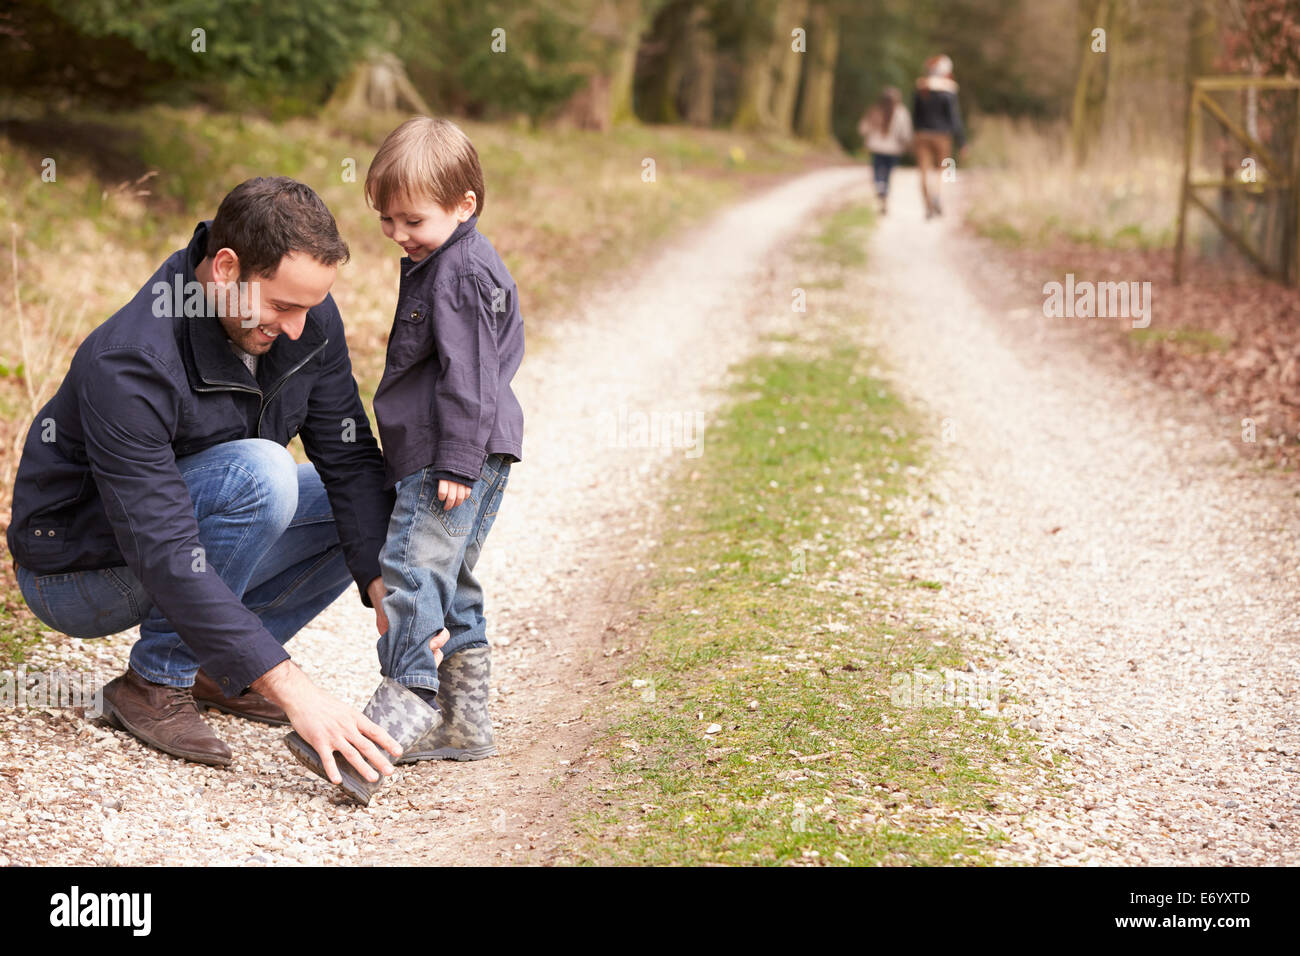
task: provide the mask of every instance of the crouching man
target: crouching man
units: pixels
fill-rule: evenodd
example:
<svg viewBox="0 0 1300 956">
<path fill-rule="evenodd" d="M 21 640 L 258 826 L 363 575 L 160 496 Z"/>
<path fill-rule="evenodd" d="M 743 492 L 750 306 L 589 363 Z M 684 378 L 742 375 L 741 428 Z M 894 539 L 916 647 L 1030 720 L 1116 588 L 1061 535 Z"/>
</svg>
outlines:
<svg viewBox="0 0 1300 956">
<path fill-rule="evenodd" d="M 394 739 L 364 715 L 314 685 L 285 652 L 284 644 L 355 581 L 382 634 L 386 631 L 379 557 L 393 501 L 385 486 L 384 464 L 353 379 L 342 320 L 329 292 L 348 251 L 325 204 L 309 187 L 282 177 L 250 179 L 227 194 L 213 221 L 199 224 L 188 246 L 171 255 L 128 304 L 91 333 L 78 349 L 65 378 L 28 433 L 15 483 L 8 541 L 22 594 L 35 614 L 50 627 L 78 638 L 94 638 L 141 626 L 126 672 L 104 687 L 104 712 L 110 722 L 165 753 L 206 764 L 227 765 L 232 752 L 202 718 L 199 708 L 212 707 L 265 723 L 288 723 L 321 754 L 335 783 L 339 753 L 370 782 L 393 769 L 379 749 L 401 756 Z M 285 445 L 299 435 L 311 464 L 296 464 Z"/>
</svg>

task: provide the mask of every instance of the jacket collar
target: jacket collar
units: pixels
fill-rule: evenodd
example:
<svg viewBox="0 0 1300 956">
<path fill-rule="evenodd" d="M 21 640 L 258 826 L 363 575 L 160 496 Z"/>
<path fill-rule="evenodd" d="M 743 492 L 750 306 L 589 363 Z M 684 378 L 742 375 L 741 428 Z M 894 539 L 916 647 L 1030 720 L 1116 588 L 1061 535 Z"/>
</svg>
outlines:
<svg viewBox="0 0 1300 956">
<path fill-rule="evenodd" d="M 205 314 L 182 319 L 188 346 L 187 357 L 199 379 L 209 385 L 260 388 L 260 382 L 275 382 L 282 373 L 292 368 L 325 341 L 325 335 L 310 310 L 303 332 L 295 342 L 286 336 L 278 338 L 268 351 L 259 356 L 258 373 L 255 378 L 232 349 L 231 342 L 217 316 Z M 198 224 L 185 254 L 183 272 L 185 284 L 196 280 L 195 269 L 206 255 L 208 234 L 211 223 L 209 219 Z"/>
<path fill-rule="evenodd" d="M 438 247 L 420 261 L 407 266 L 411 261 L 409 257 L 403 257 L 403 276 L 409 277 L 438 257 L 445 251 L 475 231 L 478 216 L 474 215 L 465 221 L 459 224 L 450 236 Z"/>
<path fill-rule="evenodd" d="M 954 93 L 958 92 L 958 84 L 952 79 L 948 77 L 932 76 L 919 77 L 916 83 L 917 90 L 940 91 Z"/>
</svg>

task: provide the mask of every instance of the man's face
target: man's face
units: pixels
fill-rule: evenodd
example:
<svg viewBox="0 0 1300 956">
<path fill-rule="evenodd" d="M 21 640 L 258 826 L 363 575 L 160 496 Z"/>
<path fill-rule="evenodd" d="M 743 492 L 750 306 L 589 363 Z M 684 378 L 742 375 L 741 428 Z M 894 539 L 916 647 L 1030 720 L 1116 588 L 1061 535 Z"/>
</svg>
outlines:
<svg viewBox="0 0 1300 956">
<path fill-rule="evenodd" d="M 381 227 L 386 237 L 396 242 L 413 261 L 419 262 L 446 241 L 460 223 L 468 219 L 475 208 L 472 191 L 455 210 L 446 210 L 431 199 L 412 200 L 408 197 L 397 197 L 380 214 Z"/>
<path fill-rule="evenodd" d="M 295 341 L 303 331 L 308 310 L 322 302 L 328 294 L 336 277 L 337 266 L 325 266 L 307 254 L 291 253 L 282 258 L 273 278 L 250 276 L 243 280 L 256 285 L 246 299 L 252 307 L 252 315 L 241 317 L 235 308 L 226 309 L 220 320 L 229 338 L 245 352 L 255 355 L 265 354 L 281 334 Z M 237 269 L 237 261 L 229 270 Z"/>
</svg>

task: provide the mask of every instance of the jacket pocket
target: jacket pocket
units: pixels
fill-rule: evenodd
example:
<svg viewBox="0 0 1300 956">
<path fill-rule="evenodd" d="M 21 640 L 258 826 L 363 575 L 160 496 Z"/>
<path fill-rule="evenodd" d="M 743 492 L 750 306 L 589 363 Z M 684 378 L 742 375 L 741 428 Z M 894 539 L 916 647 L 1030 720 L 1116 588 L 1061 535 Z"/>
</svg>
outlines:
<svg viewBox="0 0 1300 956">
<path fill-rule="evenodd" d="M 387 353 L 387 363 L 390 369 L 404 369 L 424 359 L 432 350 L 432 334 L 430 322 L 430 308 L 426 300 L 414 299 L 401 303 L 390 334 Z"/>
<path fill-rule="evenodd" d="M 32 514 L 27 520 L 23 533 L 25 550 L 34 555 L 57 555 L 67 548 L 70 513 L 82 499 L 90 478 L 90 471 L 84 471 L 74 493 L 67 494 Z"/>
<path fill-rule="evenodd" d="M 481 479 L 470 486 L 471 490 L 470 494 L 462 503 L 448 510 L 437 496 L 438 480 L 428 477 L 428 506 L 438 518 L 447 534 L 452 537 L 462 537 L 467 535 L 473 526 L 478 513 L 486 483 Z"/>
<path fill-rule="evenodd" d="M 26 549 L 30 554 L 47 556 L 59 554 L 64 551 L 67 545 L 67 533 L 68 523 L 66 519 L 36 515 L 30 519 L 26 532 Z"/>
</svg>

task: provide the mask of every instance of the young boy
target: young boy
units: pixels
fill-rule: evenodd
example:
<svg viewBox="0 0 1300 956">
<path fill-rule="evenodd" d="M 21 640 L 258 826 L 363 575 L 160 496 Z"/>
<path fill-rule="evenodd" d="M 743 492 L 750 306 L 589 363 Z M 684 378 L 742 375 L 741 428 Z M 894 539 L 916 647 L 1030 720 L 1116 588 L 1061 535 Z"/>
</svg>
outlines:
<svg viewBox="0 0 1300 956">
<path fill-rule="evenodd" d="M 380 562 L 388 595 L 383 604 L 389 627 L 377 644 L 383 681 L 365 711 L 386 729 L 403 748 L 402 763 L 423 759 L 479 759 L 496 754 L 488 712 L 489 656 L 482 591 L 472 572 L 500 506 L 511 464 L 521 459 L 523 417 L 510 385 L 524 352 L 516 285 L 492 245 L 475 228 L 484 203 L 483 177 L 476 150 L 462 131 L 450 121 L 417 116 L 389 134 L 371 164 L 365 184 L 366 199 L 379 212 L 381 228 L 403 251 L 396 317 L 389 339 L 385 370 L 373 401 L 390 487 L 396 486 L 396 500 Z M 344 790 L 364 804 L 378 787 L 353 773 L 344 775 Z M 290 740 L 290 750 L 323 777 L 314 750 Z M 439 656 L 431 642 L 444 626 L 450 634 Z"/>
</svg>

